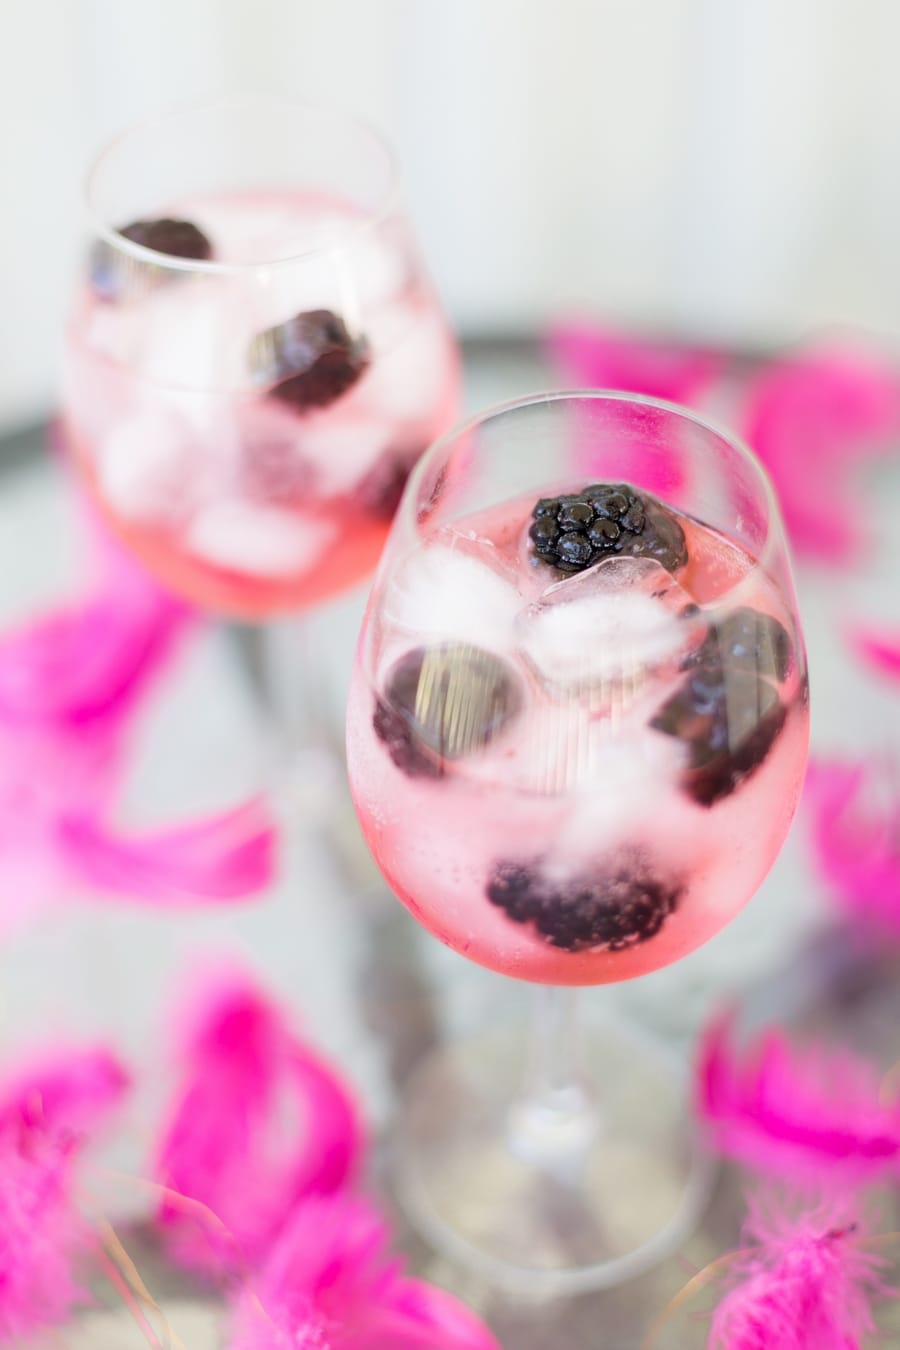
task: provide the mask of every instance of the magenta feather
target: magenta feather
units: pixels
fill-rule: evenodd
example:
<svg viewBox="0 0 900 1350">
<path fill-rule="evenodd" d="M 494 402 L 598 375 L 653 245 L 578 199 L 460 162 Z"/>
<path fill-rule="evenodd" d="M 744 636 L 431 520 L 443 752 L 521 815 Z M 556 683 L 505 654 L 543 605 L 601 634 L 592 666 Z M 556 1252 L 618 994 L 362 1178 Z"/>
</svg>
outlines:
<svg viewBox="0 0 900 1350">
<path fill-rule="evenodd" d="M 17 1069 L 9 1069 L 0 1087 L 0 1128 L 17 1127 L 39 1130 L 54 1137 L 78 1140 L 89 1137 L 121 1102 L 130 1085 L 130 1076 L 116 1056 L 104 1047 L 81 1048 L 58 1045 L 40 1056 L 32 1056 Z"/>
<path fill-rule="evenodd" d="M 73 1307 L 88 1300 L 77 1269 L 93 1235 L 78 1207 L 77 1170 L 81 1149 L 110 1117 L 128 1089 L 128 1075 L 115 1056 L 103 1048 L 79 1049 L 57 1047 L 52 1053 L 23 1066 L 0 1085 L 0 1344 L 12 1343 L 65 1320 Z"/>
<path fill-rule="evenodd" d="M 859 656 L 871 669 L 894 680 L 900 680 L 900 630 L 873 626 L 857 626 L 851 630 L 850 637 L 852 645 Z"/>
<path fill-rule="evenodd" d="M 299 1202 L 312 1194 L 330 1192 L 347 1181 L 359 1159 L 364 1135 L 356 1105 L 345 1083 L 292 1030 L 284 1012 L 240 972 L 228 971 L 202 981 L 181 1018 L 178 1053 L 180 1082 L 157 1151 L 153 1175 L 170 1190 L 200 1202 L 218 1217 L 231 1239 L 215 1243 L 180 1205 L 167 1200 L 158 1212 L 177 1260 L 189 1266 L 215 1271 L 233 1262 L 235 1247 L 245 1262 L 258 1263 Z"/>
<path fill-rule="evenodd" d="M 270 883 L 276 867 L 276 839 L 271 813 L 261 798 L 204 819 L 135 836 L 121 835 L 94 820 L 70 817 L 60 822 L 58 837 L 61 847 L 77 867 L 83 883 L 110 894 L 121 894 L 166 906 L 205 901 L 221 902 L 245 899 Z"/>
<path fill-rule="evenodd" d="M 831 891 L 855 920 L 864 919 L 876 931 L 900 932 L 900 793 L 877 763 L 815 760 L 810 763 L 805 790 L 804 804 L 815 860 Z"/>
<path fill-rule="evenodd" d="M 401 1264 L 388 1253 L 388 1227 L 369 1203 L 344 1195 L 309 1200 L 297 1210 L 276 1242 L 252 1286 L 235 1301 L 231 1317 L 229 1350 L 404 1350 L 500 1350 L 495 1338 L 472 1312 L 442 1290 L 405 1278 Z"/>
<path fill-rule="evenodd" d="M 802 1176 L 812 1181 L 840 1177 L 866 1181 L 900 1165 L 900 1101 L 881 1101 L 879 1075 L 873 1066 L 847 1051 L 812 1045 L 793 1046 L 781 1032 L 770 1029 L 741 1051 L 735 1046 L 731 1018 L 722 1016 L 709 1027 L 701 1044 L 696 1076 L 696 1107 L 718 1151 L 760 1172 L 791 1177 Z"/>
<path fill-rule="evenodd" d="M 617 333 L 593 322 L 572 320 L 554 325 L 547 335 L 546 345 L 549 356 L 562 371 L 571 386 L 629 391 L 682 404 L 696 405 L 724 368 L 724 355 L 710 349 L 651 340 Z"/>
<path fill-rule="evenodd" d="M 658 342 L 618 334 L 590 322 L 569 321 L 552 327 L 546 341 L 548 354 L 569 387 L 622 390 L 689 405 L 697 405 L 722 370 L 725 358 L 713 351 Z M 677 501 L 685 483 L 685 462 L 677 446 L 670 443 L 664 456 L 657 454 L 657 438 L 647 424 L 653 413 L 632 405 L 618 409 L 607 408 L 606 417 L 616 417 L 615 466 L 607 462 L 603 438 L 598 439 L 590 412 L 585 411 L 578 453 L 584 474 L 614 474 Z"/>
<path fill-rule="evenodd" d="M 0 637 L 0 874 L 4 899 L 0 912 L 0 932 L 65 893 L 86 888 L 117 897 L 128 895 L 162 904 L 231 900 L 255 894 L 269 885 L 275 873 L 276 826 L 261 802 L 252 801 L 203 819 L 132 835 L 112 823 L 128 767 L 129 732 L 150 691 L 165 671 L 187 624 L 187 610 L 106 541 L 100 546 L 105 569 L 94 595 Z"/>
<path fill-rule="evenodd" d="M 814 1209 L 794 1213 L 772 1196 L 752 1201 L 743 1236 L 750 1246 L 736 1256 L 729 1289 L 714 1312 L 709 1340 L 710 1350 L 861 1350 L 865 1339 L 875 1330 L 873 1302 L 888 1293 L 883 1281 L 884 1260 L 862 1242 L 865 1230 L 858 1202 L 845 1195 L 820 1202 Z"/>
<path fill-rule="evenodd" d="M 900 382 L 891 361 L 877 353 L 844 345 L 829 345 L 763 366 L 748 388 L 742 429 L 745 438 L 767 466 L 776 486 L 791 539 L 798 550 L 827 561 L 841 561 L 859 547 L 864 533 L 865 509 L 849 510 L 848 505 L 860 497 L 853 485 L 853 471 L 860 463 L 895 446 L 900 432 Z M 833 511 L 836 498 L 844 504 L 840 513 Z"/>
</svg>

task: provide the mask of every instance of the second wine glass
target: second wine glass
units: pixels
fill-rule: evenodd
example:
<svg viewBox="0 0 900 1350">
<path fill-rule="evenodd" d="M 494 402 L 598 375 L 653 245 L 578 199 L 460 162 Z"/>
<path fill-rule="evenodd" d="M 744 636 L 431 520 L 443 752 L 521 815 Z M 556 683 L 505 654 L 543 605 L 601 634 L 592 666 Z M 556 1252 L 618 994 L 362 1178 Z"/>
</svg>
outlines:
<svg viewBox="0 0 900 1350">
<path fill-rule="evenodd" d="M 208 611 L 252 621 L 317 607 L 366 578 L 376 562 L 407 477 L 417 458 L 456 415 L 460 378 L 457 352 L 401 202 L 392 155 L 368 127 L 335 110 L 278 98 L 247 97 L 174 112 L 124 133 L 99 156 L 89 176 L 86 197 L 94 237 L 69 324 L 62 415 L 65 440 L 108 524 L 166 585 Z"/>
</svg>

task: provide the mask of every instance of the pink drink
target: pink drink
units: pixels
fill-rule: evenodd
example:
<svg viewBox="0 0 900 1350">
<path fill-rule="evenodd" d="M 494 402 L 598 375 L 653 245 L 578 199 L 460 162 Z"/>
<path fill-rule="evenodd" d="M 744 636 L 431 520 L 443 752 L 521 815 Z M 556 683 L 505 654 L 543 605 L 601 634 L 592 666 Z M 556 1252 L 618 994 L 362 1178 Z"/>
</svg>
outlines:
<svg viewBox="0 0 900 1350">
<path fill-rule="evenodd" d="M 807 758 L 808 714 L 803 658 L 786 599 L 750 556 L 698 521 L 663 512 L 682 527 L 688 560 L 670 570 L 647 558 L 611 557 L 569 576 L 537 558 L 528 539 L 533 496 L 437 528 L 376 587 L 360 649 L 348 715 L 348 758 L 352 792 L 370 848 L 398 897 L 435 936 L 472 960 L 513 977 L 557 985 L 602 983 L 634 977 L 681 958 L 718 932 L 753 894 L 779 852 L 796 806 Z"/>
<path fill-rule="evenodd" d="M 64 402 L 66 436 L 110 524 L 167 584 L 205 607 L 247 617 L 315 604 L 363 579 L 374 568 L 406 477 L 417 457 L 456 415 L 459 385 L 458 357 L 453 342 L 400 219 L 371 224 L 339 204 L 307 193 L 211 195 L 177 202 L 158 214 L 197 225 L 211 245 L 214 266 L 153 266 L 154 253 L 131 257 L 100 243 L 70 324 Z M 304 387 L 310 361 L 318 355 L 331 385 Z M 311 319 L 298 336 L 298 316 Z"/>
</svg>

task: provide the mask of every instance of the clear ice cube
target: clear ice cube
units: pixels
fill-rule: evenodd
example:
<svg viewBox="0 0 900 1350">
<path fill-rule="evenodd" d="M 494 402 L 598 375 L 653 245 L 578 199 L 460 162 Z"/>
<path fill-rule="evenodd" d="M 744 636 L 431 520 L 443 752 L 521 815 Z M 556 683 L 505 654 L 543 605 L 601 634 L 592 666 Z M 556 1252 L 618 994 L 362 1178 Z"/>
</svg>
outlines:
<svg viewBox="0 0 900 1350">
<path fill-rule="evenodd" d="M 447 383 L 451 357 L 447 331 L 442 317 L 433 309 L 422 304 L 393 304 L 370 318 L 368 333 L 374 355 L 373 363 L 366 377 L 366 401 L 384 416 L 402 422 L 424 421 L 434 417 Z"/>
<path fill-rule="evenodd" d="M 691 596 L 661 565 L 650 559 L 612 558 L 549 586 L 539 600 L 521 611 L 516 622 L 520 652 L 550 690 L 569 692 L 599 688 L 636 689 L 661 668 L 677 666 L 678 659 L 698 642 L 703 629 Z"/>
<path fill-rule="evenodd" d="M 101 494 L 115 512 L 128 519 L 170 523 L 178 520 L 197 492 L 200 472 L 189 429 L 183 420 L 162 404 L 150 404 L 115 424 L 99 445 L 97 468 Z"/>
<path fill-rule="evenodd" d="M 220 278 L 177 278 L 150 293 L 132 306 L 131 318 L 136 328 L 134 363 L 139 374 L 153 384 L 166 388 L 224 393 L 246 384 L 246 365 L 242 329 L 243 319 L 234 289 L 229 282 Z"/>
<path fill-rule="evenodd" d="M 376 323 L 375 312 L 402 292 L 405 284 L 403 258 L 378 239 L 348 239 L 346 229 L 342 236 L 335 236 L 335 247 L 331 247 L 327 231 L 322 231 L 323 251 L 273 268 L 261 277 L 256 274 L 249 279 L 248 305 L 258 332 L 286 323 L 300 313 L 323 309 L 340 314 L 353 335 L 362 334 L 371 340 L 370 328 Z"/>
<path fill-rule="evenodd" d="M 312 514 L 234 500 L 222 500 L 207 505 L 195 514 L 186 533 L 185 544 L 190 551 L 213 565 L 261 577 L 274 577 L 298 574 L 314 566 L 324 550 L 336 536 L 337 526 Z"/>
<path fill-rule="evenodd" d="M 297 439 L 304 457 L 313 468 L 316 492 L 324 496 L 338 495 L 350 491 L 368 475 L 383 454 L 391 449 L 393 428 L 389 425 L 369 419 L 344 415 L 338 405 L 318 413 L 312 413 L 300 420 L 296 419 Z"/>
<path fill-rule="evenodd" d="M 511 649 L 514 644 L 515 617 L 520 603 L 517 591 L 494 566 L 461 549 L 441 544 L 435 544 L 410 556 L 392 577 L 385 597 L 383 612 L 386 625 L 414 635 L 422 641 L 440 639 L 466 642 L 494 651 Z"/>
</svg>

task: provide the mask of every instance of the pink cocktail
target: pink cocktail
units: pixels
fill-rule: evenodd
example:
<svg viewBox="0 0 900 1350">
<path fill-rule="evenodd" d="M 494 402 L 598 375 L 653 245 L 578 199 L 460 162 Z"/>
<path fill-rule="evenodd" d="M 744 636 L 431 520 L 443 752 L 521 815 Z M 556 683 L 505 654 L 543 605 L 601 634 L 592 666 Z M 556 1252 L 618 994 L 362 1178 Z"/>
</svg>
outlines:
<svg viewBox="0 0 900 1350">
<path fill-rule="evenodd" d="M 361 581 L 375 565 L 409 471 L 422 451 L 454 419 L 459 391 L 458 354 L 397 199 L 390 158 L 368 130 L 309 107 L 253 99 L 171 116 L 114 142 L 97 163 L 88 189 L 97 236 L 69 324 L 63 410 L 65 436 L 104 515 L 119 535 L 169 586 L 209 609 L 249 618 L 315 605 Z"/>
<path fill-rule="evenodd" d="M 350 694 L 346 743 L 351 790 L 369 846 L 391 887 L 420 923 L 456 952 L 503 974 L 549 987 L 606 984 L 650 973 L 687 955 L 722 929 L 753 895 L 781 849 L 799 798 L 806 764 L 809 722 L 806 664 L 777 506 L 757 461 L 731 437 L 680 408 L 633 396 L 597 393 L 547 395 L 487 413 L 433 447 L 408 484 L 369 603 Z M 585 1289 L 614 1282 L 644 1267 L 681 1237 L 701 1204 L 703 1157 L 693 1147 L 677 1082 L 654 1050 L 592 1035 L 584 1057 L 565 994 L 547 990 L 529 1054 L 516 1034 L 442 1053 L 423 1067 L 400 1131 L 401 1182 L 410 1211 L 435 1241 L 514 1288 Z M 523 1089 L 516 1065 L 530 1054 L 531 1069 Z M 608 1216 L 628 1212 L 628 1223 L 617 1229 Z"/>
<path fill-rule="evenodd" d="M 787 602 L 751 556 L 716 531 L 673 511 L 667 517 L 683 537 L 686 562 L 671 570 L 653 557 L 613 554 L 583 571 L 566 575 L 540 561 L 528 541 L 535 495 L 426 531 L 420 548 L 389 578 L 380 602 L 374 684 L 355 682 L 348 721 L 348 754 L 356 805 L 369 845 L 394 891 L 433 934 L 469 958 L 510 976 L 552 984 L 595 984 L 634 977 L 681 958 L 719 931 L 755 891 L 780 850 L 795 808 L 805 769 L 808 735 L 806 685 Z M 586 485 L 556 480 L 539 498 L 577 492 Z"/>
</svg>

